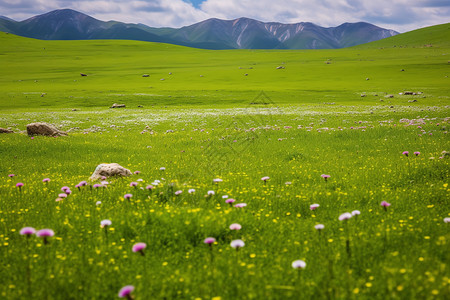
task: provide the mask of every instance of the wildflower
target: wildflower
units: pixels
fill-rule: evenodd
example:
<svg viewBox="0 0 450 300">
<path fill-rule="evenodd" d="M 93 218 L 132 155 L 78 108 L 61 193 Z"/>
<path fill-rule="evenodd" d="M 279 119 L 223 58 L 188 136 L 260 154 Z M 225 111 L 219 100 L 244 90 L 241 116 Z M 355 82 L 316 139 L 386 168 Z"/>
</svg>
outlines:
<svg viewBox="0 0 450 300">
<path fill-rule="evenodd" d="M 23 187 L 24 185 L 24 184 L 20 182 L 16 184 L 16 188 L 17 186 L 21 192 L 22 185 Z"/>
<path fill-rule="evenodd" d="M 289 181 L 288 181 L 284 183 L 286 184 L 284 185 L 291 185 L 293 183 Z"/>
<path fill-rule="evenodd" d="M 119 298 L 126 298 L 130 300 L 131 299 L 133 299 L 131 295 L 130 295 L 134 290 L 135 289 L 134 286 L 130 285 L 129 285 L 122 287 L 118 294 Z"/>
<path fill-rule="evenodd" d="M 190 189 L 189 188 L 188 193 L 191 194 L 195 193 L 195 189 Z"/>
<path fill-rule="evenodd" d="M 215 195 L 215 192 L 213 190 L 209 190 L 208 192 L 207 190 L 207 195 L 212 196 L 210 195 Z"/>
<path fill-rule="evenodd" d="M 44 183 L 46 183 L 50 182 L 50 179 L 49 178 L 45 178 L 41 181 Z"/>
<path fill-rule="evenodd" d="M 209 237 L 205 239 L 204 242 L 206 244 L 210 245 L 210 246 L 217 241 L 216 240 L 214 237 Z"/>
<path fill-rule="evenodd" d="M 13 177 L 17 175 L 14 174 L 9 174 L 8 177 Z"/>
<path fill-rule="evenodd" d="M 302 260 L 296 260 L 292 262 L 292 267 L 295 269 L 304 269 L 306 267 L 306 263 Z"/>
<path fill-rule="evenodd" d="M 234 207 L 241 208 L 245 207 L 248 205 L 245 203 L 237 203 L 239 204 L 235 204 Z"/>
<path fill-rule="evenodd" d="M 60 197 L 59 197 L 54 200 L 57 202 L 61 201 L 64 199 Z"/>
<path fill-rule="evenodd" d="M 311 204 L 310 206 L 310 210 L 314 210 L 320 206 L 319 204 Z"/>
<path fill-rule="evenodd" d="M 106 228 L 106 227 L 111 225 L 112 223 L 110 220 L 106 219 L 104 220 L 103 220 L 100 222 L 101 228 Z"/>
<path fill-rule="evenodd" d="M 444 217 L 444 222 L 446 223 L 450 223 L 450 217 L 446 217 L 445 219 Z"/>
<path fill-rule="evenodd" d="M 20 232 L 21 235 L 26 235 L 28 237 L 32 236 L 31 235 L 36 233 L 36 230 L 34 228 L 30 227 L 25 227 L 21 229 Z"/>
<path fill-rule="evenodd" d="M 164 167 L 162 167 L 158 170 L 163 171 L 165 171 L 166 168 Z"/>
<path fill-rule="evenodd" d="M 387 207 L 391 206 L 391 204 L 385 201 L 382 201 L 380 205 L 386 210 L 384 211 L 387 211 Z"/>
<path fill-rule="evenodd" d="M 230 198 L 225 201 L 227 204 L 230 204 L 230 207 L 236 200 L 232 198 Z"/>
<path fill-rule="evenodd" d="M 177 190 L 174 194 L 177 196 L 181 194 L 183 191 L 181 190 Z"/>
<path fill-rule="evenodd" d="M 222 198 L 224 199 L 226 199 L 230 196 L 226 195 L 223 195 Z"/>
<path fill-rule="evenodd" d="M 91 187 L 95 188 L 99 188 L 104 186 L 100 184 L 99 184 L 95 184 Z"/>
<path fill-rule="evenodd" d="M 245 246 L 245 244 L 242 240 L 238 239 L 236 240 L 234 240 L 230 243 L 231 247 L 237 249 L 235 250 L 239 250 L 239 248 L 241 248 Z"/>
<path fill-rule="evenodd" d="M 130 187 L 135 187 L 139 184 L 136 182 L 131 182 L 130 185 Z"/>
<path fill-rule="evenodd" d="M 67 186 L 63 186 L 61 189 L 61 191 L 65 192 L 66 190 L 71 189 Z"/>
<path fill-rule="evenodd" d="M 351 212 L 352 216 L 355 216 L 360 215 L 360 211 L 359 210 L 355 210 Z"/>
<path fill-rule="evenodd" d="M 223 180 L 219 178 L 217 178 L 212 180 L 214 181 L 212 182 L 217 183 L 224 181 Z"/>
<path fill-rule="evenodd" d="M 140 242 L 141 243 L 137 243 L 132 246 L 132 251 L 136 253 L 139 252 L 143 257 L 144 255 L 144 254 L 143 250 L 147 247 L 146 243 Z"/>
<path fill-rule="evenodd" d="M 314 226 L 316 230 L 320 231 L 320 230 L 324 229 L 325 226 L 322 224 L 318 224 Z"/>
<path fill-rule="evenodd" d="M 154 189 L 154 186 L 150 185 L 148 185 L 147 184 L 146 189 L 152 191 L 150 190 Z"/>
<path fill-rule="evenodd" d="M 413 155 L 419 156 L 420 154 L 421 153 L 417 151 L 413 153 L 415 154 Z"/>
<path fill-rule="evenodd" d="M 82 181 L 78 184 L 81 186 L 86 186 L 87 185 L 87 181 Z"/>
<path fill-rule="evenodd" d="M 101 176 L 101 180 L 106 180 L 108 178 L 105 176 Z"/>
<path fill-rule="evenodd" d="M 109 182 L 107 181 L 101 181 L 101 184 L 105 186 L 109 184 Z"/>
<path fill-rule="evenodd" d="M 344 213 L 339 216 L 339 220 L 341 221 L 350 219 L 352 216 L 352 214 L 347 212 L 345 213 Z"/>
<path fill-rule="evenodd" d="M 403 151 L 405 152 L 401 153 L 407 157 L 409 156 L 409 151 Z"/>
<path fill-rule="evenodd" d="M 97 206 L 101 204 L 102 202 L 101 201 L 97 201 L 96 204 Z"/>
<path fill-rule="evenodd" d="M 137 174 L 135 175 L 142 173 L 139 171 L 135 171 L 134 174 Z"/>
<path fill-rule="evenodd" d="M 61 198 L 66 198 L 67 196 L 67 194 L 65 193 L 62 193 L 58 194 L 58 197 Z"/>
<path fill-rule="evenodd" d="M 124 199 L 130 200 L 132 198 L 132 194 L 125 194 L 124 197 Z"/>
<path fill-rule="evenodd" d="M 67 189 L 65 192 L 66 195 L 69 195 L 73 192 L 69 189 Z"/>
<path fill-rule="evenodd" d="M 229 226 L 230 230 L 239 230 L 243 227 L 241 225 L 237 223 L 234 223 Z"/>
<path fill-rule="evenodd" d="M 324 178 L 325 181 L 329 180 L 327 179 L 331 177 L 331 176 L 326 174 L 322 174 L 321 177 Z"/>
<path fill-rule="evenodd" d="M 260 179 L 265 182 L 263 183 L 266 184 L 266 181 L 270 179 L 270 177 L 266 176 L 265 176 Z"/>
<path fill-rule="evenodd" d="M 43 238 L 44 242 L 44 244 L 48 244 L 48 242 L 47 238 L 49 237 L 53 237 L 54 235 L 54 231 L 50 229 L 42 229 L 37 232 L 36 231 L 36 236 L 39 237 Z"/>
</svg>

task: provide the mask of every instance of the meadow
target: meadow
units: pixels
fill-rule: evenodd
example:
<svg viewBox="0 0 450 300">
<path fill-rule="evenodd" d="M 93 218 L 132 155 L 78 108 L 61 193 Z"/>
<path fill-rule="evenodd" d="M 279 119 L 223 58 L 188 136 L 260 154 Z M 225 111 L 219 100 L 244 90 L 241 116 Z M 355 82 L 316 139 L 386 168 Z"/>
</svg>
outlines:
<svg viewBox="0 0 450 300">
<path fill-rule="evenodd" d="M 39 41 L 0 33 L 0 127 L 13 129 L 16 133 L 0 135 L 0 296 L 7 299 L 115 299 L 123 286 L 132 285 L 134 299 L 445 299 L 450 296 L 449 247 L 450 236 L 449 139 L 448 23 L 411 34 L 348 49 L 309 51 L 208 51 L 161 44 L 124 41 Z M 87 180 L 99 163 L 118 163 L 134 172 L 132 176 L 92 182 Z M 27 123 L 45 121 L 69 133 L 64 137 L 28 137 L 24 132 Z M 37 229 L 53 229 L 54 236 L 46 238 L 19 233 L 27 226 Z M 132 251 L 136 243 L 146 243 L 145 250 Z M 128 105 L 123 109 L 109 109 L 114 102 Z M 241 239 L 245 244 L 234 248 L 230 244 Z M 411 90 L 417 95 L 398 95 Z"/>
</svg>

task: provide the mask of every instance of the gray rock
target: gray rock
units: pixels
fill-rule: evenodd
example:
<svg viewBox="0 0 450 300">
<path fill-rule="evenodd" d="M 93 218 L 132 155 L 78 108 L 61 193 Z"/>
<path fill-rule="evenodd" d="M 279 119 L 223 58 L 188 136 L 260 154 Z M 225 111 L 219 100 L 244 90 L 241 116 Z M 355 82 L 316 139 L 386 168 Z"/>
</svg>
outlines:
<svg viewBox="0 0 450 300">
<path fill-rule="evenodd" d="M 97 180 L 102 178 L 103 176 L 107 177 L 120 176 L 129 176 L 132 174 L 131 171 L 123 167 L 116 163 L 113 163 L 109 164 L 102 164 L 98 165 L 93 173 L 90 178 L 92 180 Z"/>
<path fill-rule="evenodd" d="M 0 128 L 0 134 L 3 133 L 15 133 L 13 131 L 8 129 L 2 128 Z"/>
<path fill-rule="evenodd" d="M 67 133 L 58 129 L 54 126 L 50 124 L 43 122 L 38 122 L 34 123 L 31 123 L 26 126 L 27 128 L 27 134 L 31 136 L 35 135 L 52 136 L 67 136 Z"/>
<path fill-rule="evenodd" d="M 115 103 L 109 108 L 124 108 L 127 106 L 124 104 L 119 104 Z"/>
</svg>

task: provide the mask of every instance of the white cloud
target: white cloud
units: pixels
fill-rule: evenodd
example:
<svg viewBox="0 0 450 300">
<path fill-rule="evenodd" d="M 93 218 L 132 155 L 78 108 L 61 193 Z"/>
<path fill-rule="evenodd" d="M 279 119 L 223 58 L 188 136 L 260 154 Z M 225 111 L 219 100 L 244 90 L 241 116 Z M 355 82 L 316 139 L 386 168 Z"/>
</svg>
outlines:
<svg viewBox="0 0 450 300">
<path fill-rule="evenodd" d="M 173 27 L 179 27 L 192 24 L 213 17 L 225 19 L 233 19 L 241 17 L 248 17 L 263 21 L 273 21 L 285 23 L 310 22 L 323 26 L 336 26 L 345 22 L 354 22 L 365 21 L 383 27 L 400 31 L 406 31 L 426 26 L 448 22 L 450 18 L 450 0 L 313 0 L 206 0 L 196 9 L 189 1 L 177 0 L 132 0 L 128 1 L 118 0 L 0 0 L 0 14 L 19 20 L 56 9 L 71 8 L 85 13 L 101 20 L 113 20 L 132 23 L 141 23 L 156 27 L 168 26 Z"/>
</svg>

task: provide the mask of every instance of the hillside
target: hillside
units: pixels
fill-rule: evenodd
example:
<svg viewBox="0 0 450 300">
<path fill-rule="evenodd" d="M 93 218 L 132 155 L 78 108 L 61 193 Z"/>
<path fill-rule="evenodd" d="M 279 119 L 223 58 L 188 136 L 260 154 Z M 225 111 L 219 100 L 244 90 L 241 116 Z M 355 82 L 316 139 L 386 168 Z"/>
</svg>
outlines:
<svg viewBox="0 0 450 300">
<path fill-rule="evenodd" d="M 231 20 L 209 19 L 199 23 L 177 29 L 171 28 L 154 28 L 139 24 L 127 24 L 115 21 L 103 22 L 87 15 L 70 9 L 63 9 L 50 12 L 19 22 L 6 18 L 0 18 L 0 30 L 27 37 L 48 40 L 119 39 L 135 40 L 168 43 L 206 49 L 330 49 L 346 47 L 377 40 L 397 34 L 397 32 L 385 29 L 366 23 L 346 23 L 336 27 L 324 28 L 311 23 L 284 24 L 272 22 L 266 23 L 247 18 L 242 18 Z"/>
</svg>

